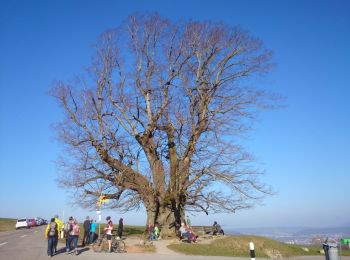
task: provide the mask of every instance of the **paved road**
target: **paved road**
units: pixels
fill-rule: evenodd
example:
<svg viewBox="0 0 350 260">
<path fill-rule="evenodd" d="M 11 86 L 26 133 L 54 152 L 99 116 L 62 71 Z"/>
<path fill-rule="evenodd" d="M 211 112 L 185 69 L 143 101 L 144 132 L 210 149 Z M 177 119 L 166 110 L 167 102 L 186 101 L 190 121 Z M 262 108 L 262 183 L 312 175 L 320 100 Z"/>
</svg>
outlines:
<svg viewBox="0 0 350 260">
<path fill-rule="evenodd" d="M 38 227 L 26 230 L 20 230 L 4 232 L 0 232 L 0 260 L 38 260 L 49 259 L 46 253 L 47 247 L 47 241 L 44 237 L 44 227 Z M 123 254 L 95 253 L 87 248 L 80 248 L 80 253 L 78 256 L 72 255 L 67 255 L 63 253 L 54 256 L 52 259 L 60 259 L 64 260 L 81 259 L 87 260 L 102 259 L 111 259 L 140 260 L 138 259 L 147 260 L 183 260 L 187 259 L 194 260 L 225 260 L 229 259 L 240 260 L 249 260 L 249 258 L 218 257 L 191 256 L 177 255 L 165 255 L 148 253 L 150 254 L 135 254 L 127 253 Z M 324 260 L 324 257 L 302 257 L 293 259 L 300 260 Z M 59 244 L 59 248 L 61 248 L 63 252 L 64 246 L 63 244 Z M 342 257 L 342 260 L 350 260 L 350 257 Z"/>
<path fill-rule="evenodd" d="M 40 259 L 41 255 L 45 252 L 45 238 L 43 237 L 44 231 L 44 227 L 37 227 L 29 229 L 24 229 L 12 231 L 0 232 L 0 260 L 23 260 L 27 259 L 29 260 Z"/>
</svg>

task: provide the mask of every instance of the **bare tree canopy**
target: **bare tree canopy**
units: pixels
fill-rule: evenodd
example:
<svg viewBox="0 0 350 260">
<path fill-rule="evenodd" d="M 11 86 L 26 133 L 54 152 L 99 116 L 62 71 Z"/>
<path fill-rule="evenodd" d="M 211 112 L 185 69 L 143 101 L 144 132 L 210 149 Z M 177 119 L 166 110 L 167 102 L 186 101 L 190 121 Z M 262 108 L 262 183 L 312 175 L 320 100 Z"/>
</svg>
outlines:
<svg viewBox="0 0 350 260">
<path fill-rule="evenodd" d="M 60 163 L 65 173 L 60 176 L 60 183 L 65 187 L 74 191 L 80 204 L 86 207 L 94 207 L 98 196 L 102 193 L 110 199 L 109 207 L 124 211 L 145 207 L 149 222 L 158 221 L 164 231 L 183 220 L 184 211 L 227 212 L 249 208 L 269 190 L 257 180 L 260 173 L 254 166 L 252 157 L 240 146 L 239 139 L 248 129 L 257 112 L 267 107 L 270 101 L 268 94 L 252 86 L 256 77 L 267 72 L 270 67 L 270 51 L 263 49 L 261 41 L 251 36 L 245 31 L 237 27 L 233 28 L 222 23 L 192 21 L 180 23 L 172 22 L 155 14 L 149 16 L 137 14 L 131 16 L 118 28 L 104 32 L 95 46 L 96 52 L 86 76 L 71 82 L 55 82 L 51 92 L 65 111 L 65 119 L 57 125 L 59 139 L 67 148 Z"/>
</svg>

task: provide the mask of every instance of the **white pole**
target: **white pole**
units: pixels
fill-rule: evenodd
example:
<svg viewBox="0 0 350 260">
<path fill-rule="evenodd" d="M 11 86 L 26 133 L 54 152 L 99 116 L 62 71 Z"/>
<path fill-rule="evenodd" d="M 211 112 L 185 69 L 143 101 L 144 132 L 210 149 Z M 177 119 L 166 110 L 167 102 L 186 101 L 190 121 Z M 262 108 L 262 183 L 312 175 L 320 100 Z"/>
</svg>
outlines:
<svg viewBox="0 0 350 260">
<path fill-rule="evenodd" d="M 255 256 L 254 243 L 252 242 L 250 242 L 250 254 L 251 260 L 255 260 Z"/>
</svg>

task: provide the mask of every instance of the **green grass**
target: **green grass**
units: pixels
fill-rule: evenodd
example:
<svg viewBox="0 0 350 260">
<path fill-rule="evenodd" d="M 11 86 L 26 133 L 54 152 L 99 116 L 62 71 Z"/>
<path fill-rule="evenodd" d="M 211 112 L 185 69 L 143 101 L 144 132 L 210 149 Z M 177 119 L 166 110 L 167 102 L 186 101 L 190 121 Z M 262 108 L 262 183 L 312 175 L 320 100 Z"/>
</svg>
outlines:
<svg viewBox="0 0 350 260">
<path fill-rule="evenodd" d="M 0 218 L 0 232 L 2 231 L 15 230 L 15 226 L 17 221 L 16 219 L 4 218 Z"/>
<path fill-rule="evenodd" d="M 320 255 L 320 247 L 312 246 L 288 245 L 268 238 L 255 236 L 229 236 L 222 239 L 215 240 L 210 244 L 174 244 L 167 246 L 172 250 L 186 254 L 191 255 L 225 256 L 249 257 L 249 242 L 254 241 L 256 257 L 270 257 L 273 250 L 277 250 L 284 257 L 315 255 Z M 309 252 L 304 251 L 301 247 L 308 247 Z"/>
<path fill-rule="evenodd" d="M 133 235 L 139 235 L 143 234 L 145 230 L 145 226 L 138 226 L 128 225 L 124 225 L 123 230 L 123 237 Z M 101 223 L 100 227 L 100 231 L 102 235 L 104 231 L 104 229 L 107 225 L 107 223 Z M 113 234 L 116 235 L 117 233 L 118 226 L 119 225 L 115 224 L 113 226 Z M 81 229 L 81 233 L 85 232 L 84 231 L 83 224 L 80 224 Z M 98 225 L 97 223 L 96 232 L 97 234 L 99 231 Z"/>
<path fill-rule="evenodd" d="M 144 233 L 146 228 L 145 226 L 137 226 L 125 225 L 123 229 L 123 236 L 126 235 L 140 235 Z M 117 228 L 116 226 L 115 228 Z"/>
</svg>

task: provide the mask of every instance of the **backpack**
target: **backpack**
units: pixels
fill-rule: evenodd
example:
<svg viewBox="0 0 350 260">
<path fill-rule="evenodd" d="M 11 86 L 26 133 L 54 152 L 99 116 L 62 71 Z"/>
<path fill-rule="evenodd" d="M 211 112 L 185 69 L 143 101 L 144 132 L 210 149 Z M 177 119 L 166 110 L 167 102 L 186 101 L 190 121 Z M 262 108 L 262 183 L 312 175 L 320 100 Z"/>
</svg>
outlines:
<svg viewBox="0 0 350 260">
<path fill-rule="evenodd" d="M 52 222 L 48 225 L 50 225 L 49 227 L 48 236 L 53 236 L 57 235 L 57 224 L 56 222 Z"/>
<path fill-rule="evenodd" d="M 71 234 L 75 236 L 78 236 L 79 234 L 79 230 L 80 232 L 79 227 L 79 225 L 78 224 L 74 224 L 72 228 L 72 230 Z"/>
<path fill-rule="evenodd" d="M 69 234 L 72 230 L 72 228 L 73 228 L 71 223 L 67 222 L 64 227 L 64 235 L 66 239 L 69 235 Z"/>
</svg>

